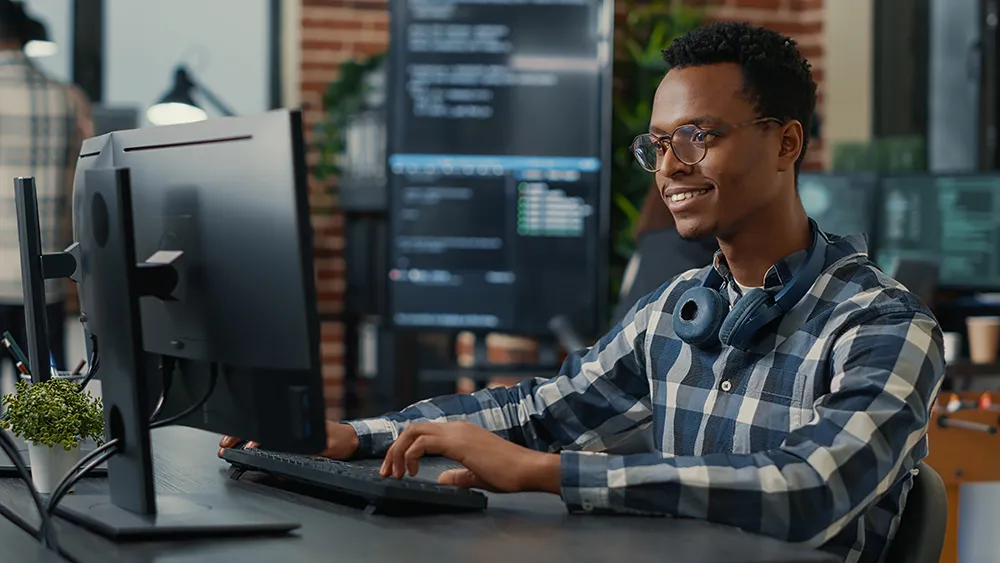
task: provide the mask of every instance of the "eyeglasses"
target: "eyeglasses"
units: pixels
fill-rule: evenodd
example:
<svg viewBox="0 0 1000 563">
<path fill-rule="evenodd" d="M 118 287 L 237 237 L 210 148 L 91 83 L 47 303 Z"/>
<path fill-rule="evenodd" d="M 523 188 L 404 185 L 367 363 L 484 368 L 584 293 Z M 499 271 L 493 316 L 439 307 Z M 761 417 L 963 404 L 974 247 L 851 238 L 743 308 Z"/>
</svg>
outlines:
<svg viewBox="0 0 1000 563">
<path fill-rule="evenodd" d="M 662 168 L 667 149 L 672 149 L 676 158 L 686 165 L 695 165 L 705 158 L 708 148 L 707 139 L 711 136 L 720 136 L 724 132 L 745 126 L 767 122 L 772 122 L 784 124 L 783 120 L 771 117 L 765 117 L 709 129 L 705 129 L 693 124 L 682 125 L 676 128 L 671 134 L 660 136 L 649 133 L 645 133 L 636 137 L 631 146 L 631 151 L 644 170 L 654 173 L 658 172 Z"/>
</svg>

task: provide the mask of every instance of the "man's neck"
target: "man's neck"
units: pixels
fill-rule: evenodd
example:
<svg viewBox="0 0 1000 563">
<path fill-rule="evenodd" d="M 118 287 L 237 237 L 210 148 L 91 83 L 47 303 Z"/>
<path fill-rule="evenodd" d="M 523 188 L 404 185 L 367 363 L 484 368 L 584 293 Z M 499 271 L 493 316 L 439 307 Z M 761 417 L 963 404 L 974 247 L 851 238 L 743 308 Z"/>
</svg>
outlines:
<svg viewBox="0 0 1000 563">
<path fill-rule="evenodd" d="M 740 285 L 748 287 L 759 287 L 763 285 L 764 276 L 771 267 L 782 259 L 798 251 L 810 248 L 812 241 L 808 217 L 797 197 L 787 204 L 769 208 L 767 213 L 762 213 L 760 217 L 755 217 L 735 235 L 718 241 L 732 275 Z"/>
</svg>

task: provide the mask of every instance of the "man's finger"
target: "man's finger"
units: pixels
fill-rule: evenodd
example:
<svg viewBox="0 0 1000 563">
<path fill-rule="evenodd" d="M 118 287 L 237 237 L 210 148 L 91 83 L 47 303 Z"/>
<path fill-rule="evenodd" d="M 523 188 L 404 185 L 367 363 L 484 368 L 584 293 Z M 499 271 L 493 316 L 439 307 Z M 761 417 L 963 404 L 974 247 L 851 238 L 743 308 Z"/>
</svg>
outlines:
<svg viewBox="0 0 1000 563">
<path fill-rule="evenodd" d="M 433 435 L 423 435 L 416 439 L 413 443 L 407 450 L 404 456 L 405 464 L 405 468 L 410 476 L 415 476 L 419 470 L 419 458 L 428 453 L 441 453 L 441 438 Z"/>
<path fill-rule="evenodd" d="M 254 441 L 248 441 L 243 447 L 243 449 L 252 449 L 257 448 L 259 447 L 259 443 Z"/>
<path fill-rule="evenodd" d="M 442 472 L 438 479 L 439 484 L 465 488 L 475 488 L 493 491 L 496 490 L 470 470 L 465 468 L 452 469 Z"/>
<path fill-rule="evenodd" d="M 224 436 L 220 441 L 220 448 L 232 448 L 241 441 L 241 439 L 233 436 Z"/>
<path fill-rule="evenodd" d="M 401 478 L 405 469 L 404 456 L 409 447 L 423 432 L 423 426 L 419 424 L 411 424 L 402 432 L 389 449 L 386 454 L 380 473 L 383 477 L 393 476 Z"/>
</svg>

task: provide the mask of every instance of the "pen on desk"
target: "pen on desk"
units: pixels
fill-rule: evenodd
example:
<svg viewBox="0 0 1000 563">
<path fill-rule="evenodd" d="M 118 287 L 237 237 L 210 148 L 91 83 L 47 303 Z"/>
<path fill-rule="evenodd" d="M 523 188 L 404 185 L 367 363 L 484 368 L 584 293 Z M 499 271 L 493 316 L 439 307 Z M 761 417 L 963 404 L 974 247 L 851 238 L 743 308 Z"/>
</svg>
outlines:
<svg viewBox="0 0 1000 563">
<path fill-rule="evenodd" d="M 16 361 L 20 361 L 30 372 L 30 363 L 14 339 L 10 332 L 4 332 L 3 334 L 2 341 L 4 345 L 12 355 Z"/>
<path fill-rule="evenodd" d="M 81 359 L 75 368 L 71 373 L 71 375 L 78 375 L 81 373 L 87 362 L 83 359 Z"/>
</svg>

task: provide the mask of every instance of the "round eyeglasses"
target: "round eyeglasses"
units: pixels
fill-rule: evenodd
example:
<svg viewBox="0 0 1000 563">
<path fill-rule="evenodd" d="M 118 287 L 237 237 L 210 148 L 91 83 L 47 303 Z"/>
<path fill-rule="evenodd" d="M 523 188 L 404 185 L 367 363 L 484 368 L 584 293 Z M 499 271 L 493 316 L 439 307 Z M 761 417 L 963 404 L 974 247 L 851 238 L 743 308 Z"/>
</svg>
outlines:
<svg viewBox="0 0 1000 563">
<path fill-rule="evenodd" d="M 718 127 L 711 129 L 705 129 L 693 124 L 681 125 L 668 135 L 658 136 L 651 133 L 640 134 L 634 140 L 631 146 L 631 151 L 644 170 L 655 173 L 661 170 L 668 148 L 673 150 L 675 157 L 681 162 L 687 165 L 695 165 L 702 161 L 707 154 L 708 148 L 707 140 L 709 136 L 719 136 L 727 131 L 745 126 L 767 122 L 773 122 L 781 124 L 786 123 L 779 119 L 771 117 L 766 117 Z"/>
</svg>

